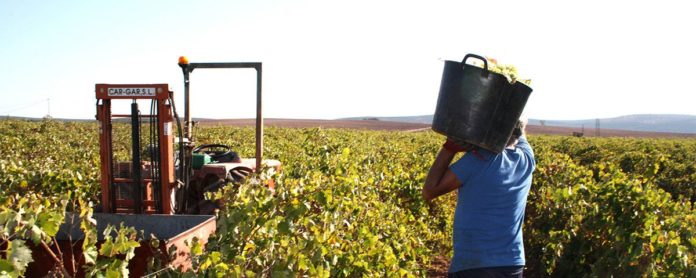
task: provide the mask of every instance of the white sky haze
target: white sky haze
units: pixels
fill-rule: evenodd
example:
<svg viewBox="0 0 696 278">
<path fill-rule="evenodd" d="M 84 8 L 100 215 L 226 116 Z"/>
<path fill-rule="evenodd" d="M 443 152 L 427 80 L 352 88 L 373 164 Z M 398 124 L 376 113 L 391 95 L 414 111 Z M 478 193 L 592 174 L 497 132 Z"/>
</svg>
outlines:
<svg viewBox="0 0 696 278">
<path fill-rule="evenodd" d="M 696 92 L 692 84 L 696 55 L 693 31 L 696 21 L 693 4 L 688 1 L 299 1 L 20 1 L 0 0 L 0 57 L 4 63 L 0 70 L 0 115 L 43 117 L 48 111 L 46 100 L 50 98 L 51 116 L 62 118 L 93 118 L 95 111 L 94 83 L 168 83 L 175 93 L 178 108 L 183 111 L 183 77 L 176 63 L 179 56 L 186 55 L 191 62 L 263 62 L 264 116 L 274 118 L 304 118 L 327 119 L 358 116 L 402 116 L 432 114 L 435 108 L 444 59 L 461 60 L 468 52 L 493 57 L 500 62 L 517 66 L 522 77 L 531 78 L 533 91 L 525 112 L 528 117 L 543 119 L 583 119 L 613 117 L 630 114 L 695 114 Z M 192 116 L 208 118 L 253 118 L 255 114 L 255 74 L 253 70 L 197 70 L 192 73 Z"/>
</svg>

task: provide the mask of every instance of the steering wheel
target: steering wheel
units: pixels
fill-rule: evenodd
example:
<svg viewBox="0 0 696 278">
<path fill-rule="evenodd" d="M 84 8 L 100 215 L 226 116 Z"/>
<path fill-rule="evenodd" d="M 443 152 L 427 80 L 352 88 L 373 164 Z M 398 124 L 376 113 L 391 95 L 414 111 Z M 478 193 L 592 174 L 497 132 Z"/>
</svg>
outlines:
<svg viewBox="0 0 696 278">
<path fill-rule="evenodd" d="M 202 152 L 211 156 L 211 158 L 216 159 L 233 154 L 232 148 L 230 146 L 219 144 L 204 144 L 197 147 L 192 150 L 193 153 L 198 153 Z M 212 150 L 216 148 L 220 149 L 224 149 L 222 150 Z"/>
</svg>

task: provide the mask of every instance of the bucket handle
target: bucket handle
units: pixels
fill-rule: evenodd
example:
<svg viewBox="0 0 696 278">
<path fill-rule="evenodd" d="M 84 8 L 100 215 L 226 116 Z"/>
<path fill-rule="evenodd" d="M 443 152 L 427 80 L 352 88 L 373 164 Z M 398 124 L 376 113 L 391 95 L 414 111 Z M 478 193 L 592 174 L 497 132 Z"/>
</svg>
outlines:
<svg viewBox="0 0 696 278">
<path fill-rule="evenodd" d="M 486 76 L 487 76 L 489 72 L 487 64 L 487 59 L 481 56 L 474 54 L 466 54 L 462 62 L 462 67 L 467 63 L 465 63 L 468 58 L 475 58 L 483 61 L 484 65 L 484 70 L 483 75 Z"/>
</svg>

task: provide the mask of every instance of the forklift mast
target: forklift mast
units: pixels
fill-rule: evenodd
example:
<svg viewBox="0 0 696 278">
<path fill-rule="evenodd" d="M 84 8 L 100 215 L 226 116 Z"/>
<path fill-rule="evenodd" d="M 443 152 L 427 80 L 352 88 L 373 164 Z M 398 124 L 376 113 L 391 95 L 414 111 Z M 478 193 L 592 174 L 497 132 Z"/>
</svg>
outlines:
<svg viewBox="0 0 696 278">
<path fill-rule="evenodd" d="M 101 175 L 102 211 L 107 213 L 166 214 L 172 214 L 171 193 L 176 184 L 175 178 L 173 154 L 174 133 L 172 129 L 172 113 L 173 105 L 172 94 L 169 90 L 167 84 L 96 84 L 97 112 L 96 117 L 100 124 L 99 131 L 101 166 Z M 128 162 L 122 162 L 114 163 L 113 128 L 112 121 L 121 118 L 130 118 L 132 137 L 132 160 Z M 150 161 L 146 161 L 141 158 L 141 140 L 140 127 L 143 119 L 150 123 L 152 135 L 150 145 Z M 112 114 L 112 101 L 127 101 L 132 99 L 131 108 L 131 114 Z M 136 100 L 152 100 L 151 114 L 141 114 Z M 150 170 L 144 173 L 143 168 Z"/>
</svg>

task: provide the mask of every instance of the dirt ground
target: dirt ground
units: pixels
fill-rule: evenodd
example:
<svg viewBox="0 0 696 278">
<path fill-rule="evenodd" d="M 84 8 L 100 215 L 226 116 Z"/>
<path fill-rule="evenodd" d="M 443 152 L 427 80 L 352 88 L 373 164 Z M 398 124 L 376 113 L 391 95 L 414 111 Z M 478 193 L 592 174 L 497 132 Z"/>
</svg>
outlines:
<svg viewBox="0 0 696 278">
<path fill-rule="evenodd" d="M 441 256 L 436 256 L 432 258 L 432 262 L 427 274 L 428 277 L 447 277 L 447 275 L 449 268 L 449 258 L 439 255 Z"/>
<path fill-rule="evenodd" d="M 373 130 L 416 131 L 427 130 L 431 128 L 429 124 L 410 123 L 370 120 L 324 120 L 302 119 L 276 119 L 270 118 L 264 120 L 264 125 L 269 126 L 295 128 L 311 128 L 315 127 L 332 128 L 364 129 Z M 696 138 L 696 134 L 632 131 L 605 129 L 600 129 L 599 132 L 600 137 L 631 137 L 654 138 Z M 526 130 L 530 134 L 569 135 L 570 137 L 575 132 L 580 132 L 580 130 L 575 128 L 547 126 L 529 125 Z M 225 125 L 226 126 L 255 126 L 255 119 L 224 119 L 222 120 L 199 120 L 200 125 L 205 126 Z M 583 136 L 588 137 L 596 137 L 596 133 L 595 129 L 585 129 Z"/>
</svg>

